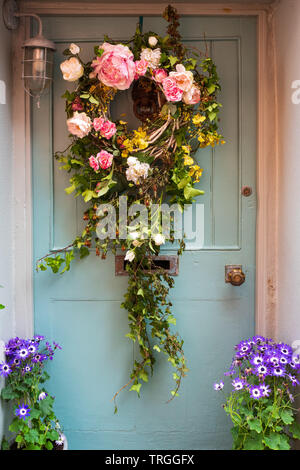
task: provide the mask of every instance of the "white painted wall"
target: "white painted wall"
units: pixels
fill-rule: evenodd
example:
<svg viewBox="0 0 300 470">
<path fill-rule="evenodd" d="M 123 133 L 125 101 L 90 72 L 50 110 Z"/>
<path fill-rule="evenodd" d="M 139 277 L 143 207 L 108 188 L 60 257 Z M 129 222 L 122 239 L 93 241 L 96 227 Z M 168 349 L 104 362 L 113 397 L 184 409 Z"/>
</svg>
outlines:
<svg viewBox="0 0 300 470">
<path fill-rule="evenodd" d="M 11 33 L 5 29 L 2 19 L 2 15 L 0 15 L 0 285 L 4 286 L 0 290 L 0 302 L 6 306 L 5 310 L 0 310 L 0 363 L 3 359 L 1 348 L 3 342 L 10 338 L 13 334 L 12 301 L 12 262 L 13 239 L 12 232 L 12 133 L 11 110 Z M 0 404 L 0 441 L 2 435 L 4 423 L 3 416 L 3 410 Z M 0 378 L 0 389 L 3 383 L 3 378 Z M 2 0 L 0 0 L 0 7 L 2 7 Z"/>
<path fill-rule="evenodd" d="M 279 143 L 279 158 L 280 162 L 279 175 L 279 231 L 278 288 L 279 302 L 277 326 L 277 332 L 278 338 L 291 343 L 298 340 L 300 345 L 300 0 L 281 0 L 275 12 L 275 29 L 278 87 Z M 293 104 L 292 95 L 296 90 L 292 90 L 292 84 L 295 80 L 299 80 L 298 104 Z"/>
</svg>

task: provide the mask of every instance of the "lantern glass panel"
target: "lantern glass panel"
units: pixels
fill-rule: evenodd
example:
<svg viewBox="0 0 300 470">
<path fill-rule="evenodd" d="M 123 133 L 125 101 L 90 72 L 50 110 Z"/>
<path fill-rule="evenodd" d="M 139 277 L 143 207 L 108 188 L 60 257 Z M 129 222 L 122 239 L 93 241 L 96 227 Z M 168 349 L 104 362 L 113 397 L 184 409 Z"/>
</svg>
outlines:
<svg viewBox="0 0 300 470">
<path fill-rule="evenodd" d="M 24 50 L 23 71 L 24 85 L 26 90 L 33 96 L 39 96 L 50 85 L 52 78 L 53 53 L 50 49 L 41 47 L 25 47 Z"/>
</svg>

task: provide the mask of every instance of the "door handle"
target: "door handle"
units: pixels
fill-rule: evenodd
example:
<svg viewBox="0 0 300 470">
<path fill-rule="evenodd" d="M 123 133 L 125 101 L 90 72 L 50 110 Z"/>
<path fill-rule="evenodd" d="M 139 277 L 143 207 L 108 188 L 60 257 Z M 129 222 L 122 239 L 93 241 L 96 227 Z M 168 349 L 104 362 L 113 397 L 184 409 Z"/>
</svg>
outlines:
<svg viewBox="0 0 300 470">
<path fill-rule="evenodd" d="M 234 286 L 238 286 L 242 285 L 245 281 L 246 277 L 243 271 L 242 270 L 242 266 L 240 265 L 226 265 L 225 268 L 225 281 L 226 283 L 230 283 Z"/>
</svg>

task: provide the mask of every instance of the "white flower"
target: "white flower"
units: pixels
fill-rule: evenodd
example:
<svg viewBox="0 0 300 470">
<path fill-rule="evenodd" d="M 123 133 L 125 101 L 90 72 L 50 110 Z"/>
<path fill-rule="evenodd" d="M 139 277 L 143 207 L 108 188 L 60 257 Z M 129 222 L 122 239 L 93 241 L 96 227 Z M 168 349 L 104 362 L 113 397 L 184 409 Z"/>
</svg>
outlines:
<svg viewBox="0 0 300 470">
<path fill-rule="evenodd" d="M 64 80 L 65 80 L 72 82 L 78 80 L 83 74 L 84 73 L 84 69 L 78 58 L 75 57 L 71 57 L 71 58 L 61 63 L 60 66 L 61 72 L 62 70 Z"/>
<path fill-rule="evenodd" d="M 85 112 L 81 113 L 75 112 L 72 118 L 67 119 L 67 126 L 70 133 L 79 137 L 79 138 L 83 138 L 84 136 L 88 135 L 92 127 L 92 122 L 89 116 L 87 116 Z"/>
<path fill-rule="evenodd" d="M 73 43 L 71 43 L 69 47 L 70 52 L 74 55 L 79 54 L 80 52 L 80 47 L 77 45 Z"/>
<path fill-rule="evenodd" d="M 153 238 L 154 241 L 157 246 L 159 246 L 165 243 L 165 236 L 159 233 L 157 233 Z"/>
<path fill-rule="evenodd" d="M 133 232 L 131 232 L 128 237 L 129 237 L 130 240 L 134 240 L 138 239 L 140 235 L 139 232 L 135 231 Z"/>
<path fill-rule="evenodd" d="M 156 37 L 155 36 L 151 36 L 148 38 L 148 42 L 151 47 L 155 47 L 158 41 Z"/>
<path fill-rule="evenodd" d="M 126 171 L 126 177 L 128 181 L 133 181 L 136 185 L 140 184 L 140 181 L 142 178 L 145 179 L 147 178 L 149 169 L 150 169 L 150 165 L 146 163 L 142 163 L 135 157 L 128 157 L 127 162 L 128 166 L 129 166 L 127 170 Z"/>
<path fill-rule="evenodd" d="M 40 401 L 46 398 L 47 397 L 47 393 L 45 392 L 41 392 L 39 395 L 38 400 Z"/>
<path fill-rule="evenodd" d="M 132 262 L 135 257 L 135 254 L 133 250 L 130 250 L 126 252 L 125 260 L 131 262 Z"/>
<path fill-rule="evenodd" d="M 149 65 L 149 67 L 154 69 L 158 67 L 160 62 L 161 55 L 161 51 L 159 48 L 152 50 L 149 48 L 144 48 L 141 53 L 140 55 L 140 59 L 143 60 L 147 61 Z"/>
<path fill-rule="evenodd" d="M 142 242 L 138 241 L 140 240 L 134 239 L 132 243 L 134 247 L 138 247 L 142 245 Z"/>
</svg>

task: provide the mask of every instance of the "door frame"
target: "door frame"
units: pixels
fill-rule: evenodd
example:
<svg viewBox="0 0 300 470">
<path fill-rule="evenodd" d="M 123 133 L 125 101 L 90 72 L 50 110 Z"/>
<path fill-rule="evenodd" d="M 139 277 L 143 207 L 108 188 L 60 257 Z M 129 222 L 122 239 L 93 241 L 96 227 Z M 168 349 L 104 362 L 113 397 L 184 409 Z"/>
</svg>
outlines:
<svg viewBox="0 0 300 470">
<path fill-rule="evenodd" d="M 258 100 L 257 139 L 257 195 L 258 205 L 257 209 L 256 252 L 256 332 L 267 336 L 276 337 L 277 302 L 278 294 L 277 276 L 278 248 L 278 148 L 277 140 L 278 130 L 276 67 L 274 39 L 273 9 L 271 5 L 255 4 L 209 4 L 175 3 L 176 7 L 180 15 L 253 16 L 257 17 L 257 47 L 258 56 L 257 71 Z M 13 287 L 14 291 L 12 312 L 15 326 L 15 334 L 26 336 L 33 335 L 34 321 L 33 284 L 33 215 L 30 114 L 30 99 L 25 92 L 21 78 L 22 43 L 29 35 L 29 20 L 23 18 L 18 29 L 12 33 L 12 51 L 13 107 L 12 111 L 13 127 L 13 185 L 14 203 L 13 226 Z M 137 4 L 83 3 L 40 1 L 24 1 L 20 6 L 22 12 L 48 16 L 84 16 L 97 15 L 102 16 L 125 15 L 160 15 L 165 6 L 157 3 Z M 276 117 L 270 120 L 270 115 Z"/>
</svg>

